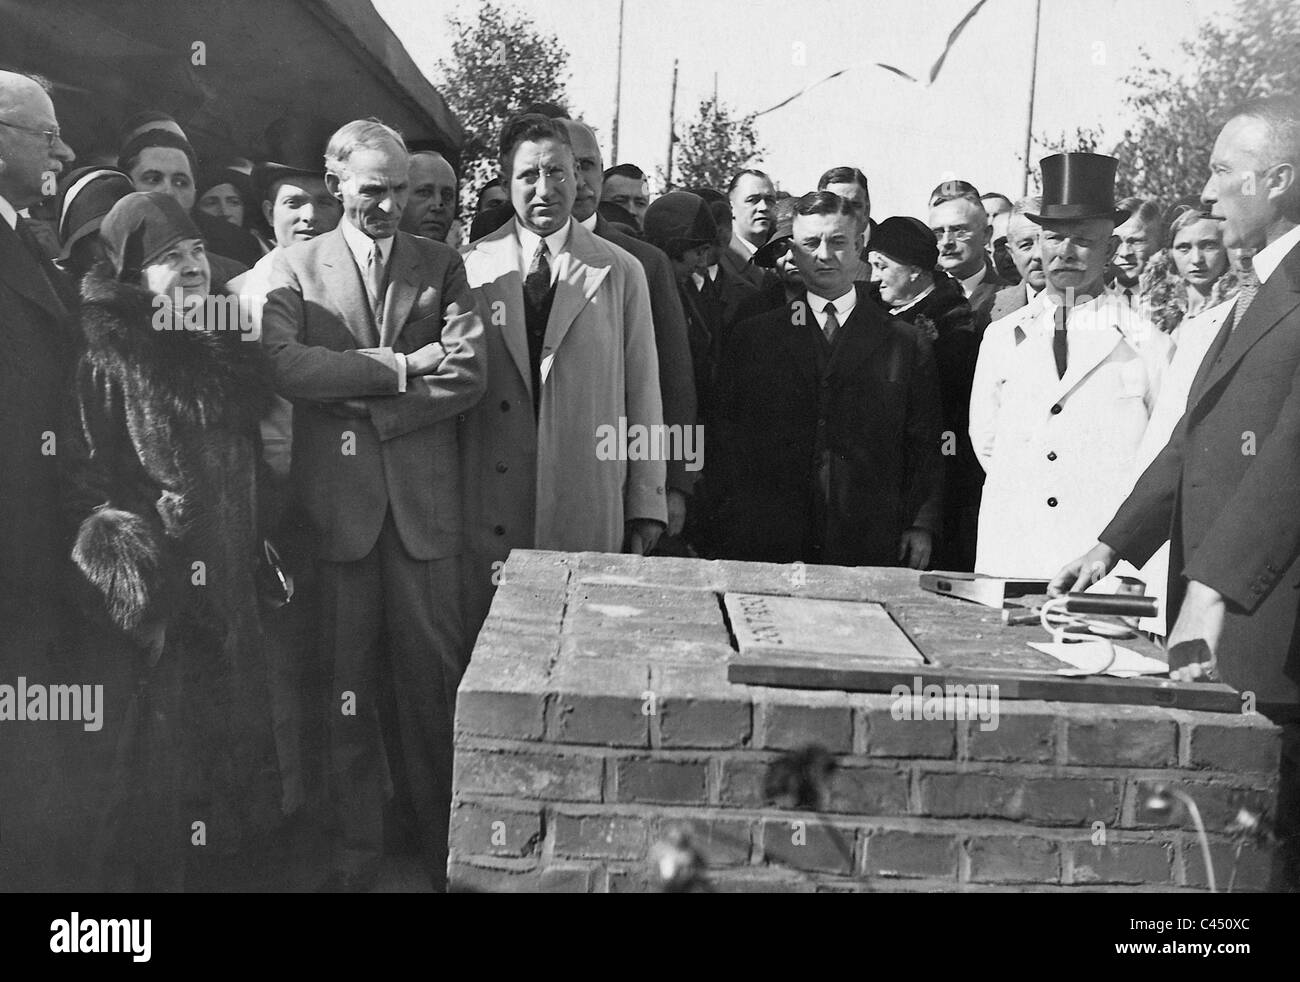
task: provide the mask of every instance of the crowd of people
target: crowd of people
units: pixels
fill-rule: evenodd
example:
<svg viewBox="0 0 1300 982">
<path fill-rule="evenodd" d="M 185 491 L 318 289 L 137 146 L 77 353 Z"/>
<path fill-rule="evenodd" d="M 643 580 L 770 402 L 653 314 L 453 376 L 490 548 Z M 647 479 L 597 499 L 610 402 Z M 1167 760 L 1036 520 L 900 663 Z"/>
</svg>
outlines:
<svg viewBox="0 0 1300 982">
<path fill-rule="evenodd" d="M 1115 198 L 1116 159 L 1083 152 L 1042 159 L 1040 195 L 1019 200 L 946 180 L 910 215 L 873 218 L 868 176 L 831 160 L 814 189 L 784 192 L 763 169 L 743 168 L 723 187 L 687 187 L 652 196 L 641 168 L 604 160 L 593 129 L 544 103 L 524 108 L 499 133 L 499 177 L 481 189 L 473 216 L 456 214 L 460 183 L 452 164 L 375 119 L 344 123 L 310 159 L 199 161 L 178 120 L 149 111 L 124 122 L 116 161 L 77 167 L 41 80 L 0 72 L 0 394 L 5 406 L 0 483 L 4 678 L 93 676 L 108 685 L 104 737 L 4 740 L 4 777 L 24 771 L 6 840 L 47 848 L 55 802 L 75 800 L 64 835 L 104 889 L 203 889 L 254 876 L 264 855 L 316 834 L 329 844 L 327 889 L 365 890 L 386 850 L 418 854 L 435 889 L 445 884 L 455 694 L 510 550 L 524 548 L 947 570 L 1052 580 L 1054 590 L 1093 585 L 1124 559 L 1171 613 L 1151 628 L 1192 654 L 1171 665 L 1177 678 L 1221 679 L 1252 692 L 1285 729 L 1279 831 L 1294 837 L 1299 690 L 1295 666 L 1300 410 L 1293 387 L 1300 351 L 1300 108 L 1280 97 L 1235 113 L 1216 144 L 1209 182 L 1176 202 Z M 38 776 L 44 766 L 87 779 L 75 792 Z M 662 434 L 608 451 L 599 435 Z"/>
</svg>

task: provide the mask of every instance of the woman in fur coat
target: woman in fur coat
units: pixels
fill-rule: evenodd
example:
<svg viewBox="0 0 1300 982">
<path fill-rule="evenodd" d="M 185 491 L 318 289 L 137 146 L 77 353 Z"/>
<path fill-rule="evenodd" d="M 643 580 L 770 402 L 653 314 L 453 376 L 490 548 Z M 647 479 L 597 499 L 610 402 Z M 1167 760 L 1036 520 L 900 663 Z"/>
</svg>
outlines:
<svg viewBox="0 0 1300 982">
<path fill-rule="evenodd" d="M 100 229 L 110 259 L 84 277 L 81 316 L 84 346 L 76 377 L 78 424 L 70 458 L 79 529 L 73 555 L 100 610 L 130 641 L 108 648 L 123 659 L 136 688 L 120 722 L 104 849 L 108 888 L 170 890 L 242 885 L 237 871 L 275 821 L 278 791 L 255 578 L 260 537 L 256 503 L 257 425 L 270 400 L 259 345 L 245 339 L 237 323 L 213 323 L 209 269 L 199 232 L 177 202 L 162 193 L 132 193 L 115 204 Z"/>
</svg>

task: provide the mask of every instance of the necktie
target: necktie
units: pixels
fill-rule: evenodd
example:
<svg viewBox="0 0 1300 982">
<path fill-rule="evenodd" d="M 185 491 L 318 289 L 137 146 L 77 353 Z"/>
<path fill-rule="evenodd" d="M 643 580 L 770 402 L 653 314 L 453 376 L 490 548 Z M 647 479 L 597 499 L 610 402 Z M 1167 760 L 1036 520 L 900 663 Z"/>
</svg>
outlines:
<svg viewBox="0 0 1300 982">
<path fill-rule="evenodd" d="M 826 319 L 823 329 L 826 338 L 828 342 L 833 342 L 834 337 L 840 326 L 837 316 L 837 311 L 834 303 L 827 303 L 823 310 Z"/>
<path fill-rule="evenodd" d="M 1253 270 L 1243 270 L 1235 305 L 1231 314 L 1232 330 L 1239 326 L 1260 288 L 1259 281 Z"/>
<path fill-rule="evenodd" d="M 542 304 L 551 286 L 551 269 L 545 240 L 543 238 L 539 243 L 529 268 L 524 285 L 526 297 L 531 305 L 536 308 Z"/>
<path fill-rule="evenodd" d="M 1063 303 L 1056 308 L 1054 315 L 1055 327 L 1053 338 L 1053 350 L 1058 378 L 1063 378 L 1067 370 L 1068 352 L 1068 346 L 1066 330 L 1067 311 Z"/>
<path fill-rule="evenodd" d="M 49 260 L 27 221 L 20 215 L 16 220 L 15 233 L 29 253 L 37 266 L 43 282 L 53 296 L 61 301 L 61 298 L 54 282 L 47 271 L 46 264 Z"/>
<path fill-rule="evenodd" d="M 382 314 L 384 286 L 384 264 L 381 250 L 378 241 L 372 239 L 370 255 L 368 260 L 366 272 L 366 285 L 372 310 L 377 324 L 382 318 Z"/>
</svg>

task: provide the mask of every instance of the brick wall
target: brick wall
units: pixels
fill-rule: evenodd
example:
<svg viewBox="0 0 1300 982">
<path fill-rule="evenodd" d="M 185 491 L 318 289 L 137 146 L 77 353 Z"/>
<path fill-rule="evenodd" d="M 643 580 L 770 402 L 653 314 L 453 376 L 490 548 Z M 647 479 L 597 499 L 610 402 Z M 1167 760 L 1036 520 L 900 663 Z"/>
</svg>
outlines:
<svg viewBox="0 0 1300 982">
<path fill-rule="evenodd" d="M 1280 732 L 1262 718 L 1128 706 L 1001 700 L 999 726 L 985 730 L 978 720 L 894 720 L 889 695 L 802 691 L 734 685 L 726 680 L 726 660 L 733 655 L 716 596 L 721 589 L 934 605 L 931 618 L 966 617 L 971 605 L 921 594 L 910 572 L 807 567 L 793 589 L 788 566 L 516 551 L 511 557 L 459 693 L 450 868 L 452 889 L 605 892 L 652 890 L 647 851 L 672 826 L 687 826 L 708 861 L 708 878 L 718 891 L 1205 889 L 1206 875 L 1190 818 L 1151 813 L 1146 806 L 1153 787 L 1172 784 L 1192 794 L 1209 831 L 1219 887 L 1250 891 L 1265 887 L 1269 855 L 1234 843 L 1225 830 L 1240 809 L 1272 807 Z M 782 752 L 811 742 L 826 747 L 838 763 L 822 812 L 781 809 L 764 798 L 764 774 Z"/>
</svg>

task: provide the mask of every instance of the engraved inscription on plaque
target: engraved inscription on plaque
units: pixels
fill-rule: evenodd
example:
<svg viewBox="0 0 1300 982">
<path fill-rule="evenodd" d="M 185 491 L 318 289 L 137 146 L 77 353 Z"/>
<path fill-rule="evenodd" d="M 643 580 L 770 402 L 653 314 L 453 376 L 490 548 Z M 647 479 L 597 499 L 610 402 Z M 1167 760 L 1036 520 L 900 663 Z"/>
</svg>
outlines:
<svg viewBox="0 0 1300 982">
<path fill-rule="evenodd" d="M 731 592 L 724 594 L 724 602 L 741 654 L 778 652 L 795 655 L 833 655 L 878 661 L 924 664 L 925 659 L 880 603 L 824 600 Z"/>
</svg>

